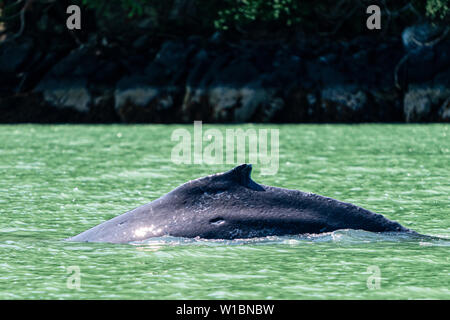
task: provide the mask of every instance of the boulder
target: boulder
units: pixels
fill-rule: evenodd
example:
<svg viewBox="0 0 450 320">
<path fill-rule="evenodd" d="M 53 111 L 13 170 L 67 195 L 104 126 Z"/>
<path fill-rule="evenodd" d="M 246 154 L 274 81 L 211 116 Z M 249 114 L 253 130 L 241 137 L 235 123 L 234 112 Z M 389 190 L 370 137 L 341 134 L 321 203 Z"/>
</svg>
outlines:
<svg viewBox="0 0 450 320">
<path fill-rule="evenodd" d="M 265 122 L 270 121 L 276 112 L 283 108 L 284 104 L 283 100 L 275 95 L 276 90 L 261 87 L 254 84 L 250 84 L 247 86 L 235 88 L 222 86 L 213 87 L 208 90 L 208 101 L 212 110 L 212 120 L 216 122 L 224 121 L 225 122 L 243 122 L 259 120 Z"/>
<path fill-rule="evenodd" d="M 25 67 L 30 64 L 31 58 L 32 60 L 34 44 L 32 40 L 28 38 L 24 38 L 19 41 L 6 41 L 0 42 L 0 92 L 12 92 L 16 91 L 23 76 L 22 72 Z"/>
<path fill-rule="evenodd" d="M 28 58 L 32 55 L 34 46 L 32 39 L 26 38 L 17 41 L 6 41 L 0 42 L 0 74 L 8 73 L 12 74 L 18 72 L 21 66 L 25 64 Z"/>
<path fill-rule="evenodd" d="M 118 114 L 122 122 L 168 122 L 176 120 L 176 114 L 174 109 L 175 103 L 181 95 L 178 88 L 173 86 L 155 86 L 148 83 L 148 79 L 144 76 L 123 77 L 118 83 L 114 95 L 115 105 L 115 109 Z"/>
<path fill-rule="evenodd" d="M 440 109 L 439 112 L 439 121 L 446 122 L 450 122 L 450 96 L 443 104 Z"/>
<path fill-rule="evenodd" d="M 443 26 L 438 25 L 429 23 L 423 23 L 421 24 L 413 25 L 406 28 L 402 33 L 402 41 L 404 46 L 407 51 L 410 51 L 432 46 L 434 41 L 443 35 L 444 30 Z"/>
<path fill-rule="evenodd" d="M 41 92 L 30 92 L 26 93 L 21 93 L 11 96 L 0 98 L 0 123 L 74 123 L 85 122 L 87 113 L 77 111 L 71 108 L 56 108 L 48 104 L 43 98 Z"/>
<path fill-rule="evenodd" d="M 82 78 L 66 78 L 62 79 L 50 79 L 42 81 L 34 90 L 34 92 L 41 92 L 45 101 L 51 106 L 59 108 L 70 108 L 80 112 L 88 113 L 89 112 L 91 100 L 91 95 L 88 89 L 86 80 Z"/>
<path fill-rule="evenodd" d="M 338 86 L 334 87 L 328 87 L 321 90 L 321 101 L 318 107 L 319 110 L 312 111 L 317 115 L 326 121 L 333 122 L 352 122 L 369 121 L 368 113 L 369 111 L 369 100 L 367 94 L 360 88 L 352 86 Z"/>
<path fill-rule="evenodd" d="M 159 51 L 152 62 L 145 68 L 144 73 L 147 78 L 147 82 L 152 85 L 181 85 L 184 83 L 189 65 L 189 58 L 191 54 L 196 51 L 196 45 L 193 43 L 187 43 L 180 41 L 165 41 L 162 45 Z"/>
<path fill-rule="evenodd" d="M 450 68 L 450 42 L 448 38 L 448 30 L 441 26 L 424 23 L 406 28 L 402 34 L 402 39 L 405 50 L 407 52 L 406 59 L 401 69 L 401 77 L 407 83 L 423 83 L 428 81 L 444 70 Z"/>
<path fill-rule="evenodd" d="M 411 86 L 410 88 L 404 97 L 404 115 L 406 122 L 417 122 L 434 121 L 438 120 L 438 114 L 443 120 L 447 115 L 446 102 L 450 96 L 450 89 L 442 86 L 425 86 L 421 85 L 419 86 Z"/>
<path fill-rule="evenodd" d="M 96 83 L 110 83 L 118 78 L 120 70 L 118 64 L 115 62 L 113 57 L 105 56 L 107 57 L 102 56 L 101 51 L 92 47 L 82 46 L 73 50 L 66 56 L 56 63 L 45 76 L 45 78 L 60 78 L 71 77 L 84 78 L 88 80 L 91 80 Z"/>
</svg>

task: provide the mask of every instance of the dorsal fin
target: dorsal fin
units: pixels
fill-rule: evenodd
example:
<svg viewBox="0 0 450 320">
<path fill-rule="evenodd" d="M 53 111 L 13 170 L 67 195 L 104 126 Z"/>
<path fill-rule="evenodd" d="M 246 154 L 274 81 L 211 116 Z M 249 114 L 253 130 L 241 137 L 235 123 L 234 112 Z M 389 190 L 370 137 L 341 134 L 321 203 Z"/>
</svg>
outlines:
<svg viewBox="0 0 450 320">
<path fill-rule="evenodd" d="M 230 171 L 233 177 L 237 182 L 243 186 L 256 191 L 266 191 L 263 187 L 252 180 L 251 177 L 252 165 L 250 164 L 243 164 L 236 167 Z"/>
</svg>

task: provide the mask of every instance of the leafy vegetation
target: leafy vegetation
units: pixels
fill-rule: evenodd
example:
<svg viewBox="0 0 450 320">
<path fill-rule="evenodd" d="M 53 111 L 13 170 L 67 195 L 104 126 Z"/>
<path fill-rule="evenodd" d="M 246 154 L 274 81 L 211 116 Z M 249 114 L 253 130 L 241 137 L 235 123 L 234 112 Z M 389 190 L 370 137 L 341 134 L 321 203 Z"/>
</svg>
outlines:
<svg viewBox="0 0 450 320">
<path fill-rule="evenodd" d="M 380 0 L 376 1 L 362 0 L 74 0 L 65 2 L 73 4 L 79 4 L 95 12 L 99 16 L 111 14 L 120 11 L 124 12 L 131 18 L 138 16 L 147 15 L 151 12 L 159 17 L 163 16 L 163 24 L 182 25 L 190 19 L 167 19 L 174 7 L 181 6 L 181 15 L 191 18 L 188 12 L 182 12 L 187 3 L 196 10 L 194 20 L 204 30 L 240 30 L 253 27 L 257 29 L 304 28 L 308 31 L 320 29 L 323 25 L 332 29 L 337 26 L 335 31 L 340 28 L 343 23 L 347 21 L 347 28 L 361 28 L 361 20 L 366 14 L 364 8 L 373 3 L 379 4 L 383 11 L 388 17 L 390 26 L 395 25 L 395 21 L 405 16 L 404 21 L 411 23 L 423 19 L 438 21 L 443 20 L 448 21 L 450 16 L 450 0 Z M 34 3 L 49 4 L 60 0 L 0 0 L 0 20 L 8 20 L 19 16 L 19 11 L 28 9 L 35 10 Z M 34 6 L 26 6 L 32 2 Z"/>
<path fill-rule="evenodd" d="M 212 2 L 217 9 L 216 11 L 209 14 L 216 15 L 215 24 L 216 28 L 224 28 L 229 23 L 241 23 L 254 21 L 256 20 L 269 22 L 278 21 L 283 21 L 288 26 L 296 23 L 300 23 L 304 10 L 309 11 L 307 7 L 316 6 L 321 6 L 326 3 L 330 9 L 336 3 L 351 2 L 356 3 L 356 1 L 329 1 L 325 0 L 317 1 L 281 0 L 191 0 L 196 2 L 198 6 L 205 6 L 207 2 Z M 126 10 L 130 16 L 139 15 L 143 14 L 145 5 L 155 5 L 162 2 L 172 6 L 173 1 L 135 0 L 81 0 L 82 4 L 90 8 L 97 9 L 103 9 L 107 3 L 110 6 L 119 6 Z M 450 0 L 431 0 L 421 1 L 413 0 L 408 2 L 420 8 L 425 2 L 425 15 L 432 18 L 443 19 L 449 15 L 450 11 Z M 395 7 L 399 4 L 405 5 L 405 1 L 391 0 L 383 2 L 390 7 Z M 0 6 L 6 1 L 0 0 Z"/>
<path fill-rule="evenodd" d="M 221 10 L 217 10 L 217 15 L 214 21 L 214 26 L 218 29 L 224 30 L 238 28 L 256 22 L 266 22 L 277 25 L 284 25 L 288 27 L 292 26 L 318 23 L 317 18 L 328 19 L 332 20 L 347 19 L 349 14 L 351 14 L 355 8 L 361 8 L 360 13 L 366 14 L 364 8 L 373 3 L 375 1 L 348 0 L 334 1 L 322 0 L 318 1 L 278 0 L 224 0 L 225 7 Z M 385 13 L 391 16 L 398 16 L 408 11 L 413 11 L 420 16 L 435 20 L 443 20 L 450 17 L 450 0 L 411 0 L 407 1 L 397 0 L 378 1 Z"/>
<path fill-rule="evenodd" d="M 264 22 L 269 22 L 281 24 L 288 26 L 294 25 L 300 23 L 303 13 L 301 9 L 300 1 L 292 0 L 226 0 L 224 2 L 226 8 L 217 12 L 217 17 L 214 22 L 215 28 L 226 30 L 233 26 L 237 27 L 257 21 Z"/>
<path fill-rule="evenodd" d="M 450 13 L 450 0 L 427 0 L 426 3 L 426 13 L 429 17 L 438 19 L 443 20 L 449 17 Z"/>
</svg>

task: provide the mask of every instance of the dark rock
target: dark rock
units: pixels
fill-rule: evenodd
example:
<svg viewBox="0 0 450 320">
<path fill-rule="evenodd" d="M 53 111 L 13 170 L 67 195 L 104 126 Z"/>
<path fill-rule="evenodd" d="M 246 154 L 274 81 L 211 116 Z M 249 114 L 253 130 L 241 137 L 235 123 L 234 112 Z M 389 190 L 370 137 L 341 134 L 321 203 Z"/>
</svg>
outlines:
<svg viewBox="0 0 450 320">
<path fill-rule="evenodd" d="M 192 64 L 191 68 L 189 68 L 187 77 L 186 78 L 186 86 L 194 87 L 199 86 L 203 79 L 205 75 L 211 67 L 212 59 L 209 53 L 205 49 L 201 49 L 194 57 L 192 60 Z"/>
<path fill-rule="evenodd" d="M 322 56 L 319 57 L 319 61 L 322 63 L 326 64 L 330 64 L 336 62 L 337 58 L 337 55 L 333 53 L 329 54 Z"/>
<path fill-rule="evenodd" d="M 33 46 L 34 48 L 33 40 L 29 38 L 25 38 L 17 41 L 0 42 L 0 73 L 14 73 L 18 72 L 21 66 L 25 64 L 27 60 L 33 52 Z"/>
<path fill-rule="evenodd" d="M 208 101 L 211 106 L 213 111 L 212 120 L 216 122 L 246 122 L 256 118 L 260 121 L 270 121 L 274 114 L 284 106 L 284 101 L 276 96 L 276 89 L 270 89 L 261 87 L 258 83 L 250 83 L 246 86 L 237 88 L 221 86 L 213 87 L 208 90 Z"/>
<path fill-rule="evenodd" d="M 194 52 L 196 48 L 194 44 L 187 45 L 180 41 L 167 41 L 162 45 L 153 62 L 148 65 L 144 72 L 147 77 L 148 83 L 152 85 L 172 85 L 181 84 L 187 75 L 188 57 Z"/>
<path fill-rule="evenodd" d="M 58 108 L 70 108 L 80 112 L 88 113 L 90 109 L 91 99 L 91 95 L 87 86 L 87 81 L 82 78 L 75 78 L 54 79 L 47 79 L 40 82 L 33 92 L 41 92 L 44 100 L 51 106 Z"/>
<path fill-rule="evenodd" d="M 121 69 L 119 64 L 115 61 L 114 57 L 103 57 L 101 51 L 93 48 L 85 47 L 81 47 L 70 52 L 69 54 L 54 65 L 45 76 L 45 80 L 52 79 L 62 79 L 63 82 L 65 78 L 82 78 L 97 83 L 108 83 L 113 84 L 120 76 Z"/>
<path fill-rule="evenodd" d="M 301 33 L 290 37 L 265 39 L 244 36 L 237 42 L 230 34 L 218 32 L 201 36 L 186 36 L 193 30 L 200 34 L 201 22 L 193 22 L 197 27 L 189 31 L 179 30 L 170 37 L 148 31 L 169 16 L 159 17 L 145 10 L 145 18 L 131 19 L 122 13 L 114 12 L 95 21 L 95 32 L 73 33 L 65 40 L 52 27 L 56 20 L 48 13 L 37 20 L 49 32 L 38 41 L 34 34 L 27 34 L 15 42 L 0 43 L 0 102 L 17 108 L 38 115 L 35 110 L 17 107 L 17 103 L 29 104 L 56 114 L 40 120 L 66 121 L 70 115 L 79 122 L 189 122 L 196 120 L 215 122 L 304 122 L 449 121 L 450 53 L 450 40 L 442 36 L 443 29 L 427 25 L 412 26 L 403 32 L 403 38 L 392 39 L 363 36 L 335 41 L 331 38 L 309 36 Z M 191 1 L 176 0 L 171 14 L 187 21 Z"/>
<path fill-rule="evenodd" d="M 160 65 L 171 69 L 175 69 L 178 66 L 186 61 L 187 56 L 186 47 L 184 43 L 180 41 L 167 41 L 162 45 L 160 50 L 156 56 L 154 62 Z"/>
<path fill-rule="evenodd" d="M 410 83 L 414 83 L 425 82 L 433 77 L 439 70 L 439 66 L 435 64 L 437 57 L 437 52 L 432 48 L 425 47 L 414 51 L 409 54 L 408 59 L 404 66 L 406 70 L 407 82 Z"/>
<path fill-rule="evenodd" d="M 70 123 L 85 122 L 86 113 L 77 111 L 71 108 L 56 108 L 48 105 L 44 100 L 41 93 L 32 92 L 30 93 L 26 93 L 18 94 L 2 98 L 0 98 L 0 123 Z"/>
<path fill-rule="evenodd" d="M 145 70 L 149 63 L 149 59 L 142 55 L 136 54 L 132 54 L 134 55 L 129 55 L 127 58 L 120 62 L 127 75 L 136 74 L 143 74 Z"/>
<path fill-rule="evenodd" d="M 143 29 L 151 29 L 157 26 L 157 23 L 155 18 L 149 17 L 151 18 L 146 18 L 142 20 L 138 23 L 138 28 Z"/>
<path fill-rule="evenodd" d="M 179 22 L 186 20 L 188 17 L 192 17 L 197 16 L 197 9 L 196 2 L 191 0 L 174 0 L 172 6 L 172 8 L 170 12 L 169 17 L 171 20 L 175 20 Z"/>
<path fill-rule="evenodd" d="M 74 50 L 68 55 L 64 58 L 55 64 L 51 70 L 49 76 L 60 77 L 64 77 L 68 75 L 72 76 L 81 77 L 87 77 L 93 74 L 97 71 L 98 65 L 99 60 L 92 48 L 85 47 L 81 47 Z"/>
<path fill-rule="evenodd" d="M 369 55 L 366 67 L 363 66 L 360 70 L 360 74 L 367 79 L 366 82 L 370 83 L 378 89 L 388 91 L 395 87 L 395 68 L 404 55 L 404 53 L 400 42 L 389 43 L 382 45 L 380 45 L 373 49 Z M 362 77 L 357 78 L 362 82 Z"/>
<path fill-rule="evenodd" d="M 443 104 L 439 111 L 439 121 L 446 122 L 450 122 L 450 96 Z"/>
<path fill-rule="evenodd" d="M 127 103 L 131 103 L 136 106 L 144 107 L 150 103 L 158 94 L 158 90 L 148 85 L 145 77 L 131 76 L 133 77 L 126 77 L 120 80 L 117 84 L 115 95 L 115 105 L 116 109 L 120 109 Z"/>
<path fill-rule="evenodd" d="M 289 91 L 293 87 L 299 84 L 302 80 L 305 69 L 303 60 L 299 56 L 295 55 L 288 51 L 278 51 L 275 55 L 272 65 L 273 66 L 272 70 L 261 70 L 260 72 L 265 72 L 262 78 L 262 85 L 265 87 L 276 87 L 281 89 L 285 92 Z"/>
<path fill-rule="evenodd" d="M 109 123 L 120 122 L 120 118 L 116 112 L 114 105 L 114 91 L 107 89 L 103 89 L 98 92 L 95 96 L 93 95 L 90 111 L 89 118 L 89 122 L 98 123 Z"/>
<path fill-rule="evenodd" d="M 404 122 L 403 107 L 403 97 L 399 91 L 391 87 L 390 89 L 374 88 L 370 90 L 370 108 L 367 115 L 370 121 L 377 122 Z"/>
<path fill-rule="evenodd" d="M 178 100 L 182 95 L 178 87 L 168 86 L 163 87 L 153 86 L 148 83 L 148 79 L 144 76 L 134 76 L 121 79 L 118 83 L 115 92 L 115 109 L 122 122 L 165 122 L 176 121 L 176 114 L 174 108 L 175 104 L 180 102 Z"/>
<path fill-rule="evenodd" d="M 290 123 L 302 123 L 309 122 L 313 121 L 312 116 L 313 110 L 317 109 L 317 104 L 319 100 L 317 96 L 314 92 L 306 90 L 299 85 L 290 90 L 286 95 L 284 99 L 285 100 L 284 107 L 274 113 L 271 121 L 275 122 Z"/>
<path fill-rule="evenodd" d="M 215 75 L 212 85 L 231 86 L 241 86 L 253 81 L 257 79 L 259 75 L 259 71 L 255 67 L 252 62 L 244 57 L 239 57 L 232 61 L 217 73 Z"/>
<path fill-rule="evenodd" d="M 188 76 L 188 85 L 186 89 L 181 110 L 186 122 L 199 115 L 196 110 L 203 110 L 202 119 L 214 122 L 270 121 L 277 112 L 284 107 L 284 100 L 277 95 L 280 87 L 280 77 L 283 69 L 280 65 L 285 62 L 280 58 L 280 64 L 274 64 L 279 67 L 280 72 L 262 74 L 255 61 L 256 54 L 245 52 L 240 52 L 235 55 L 219 55 L 214 59 L 203 49 L 193 59 L 194 66 Z M 271 61 L 267 70 L 274 70 Z"/>
<path fill-rule="evenodd" d="M 423 83 L 428 81 L 443 70 L 450 68 L 450 40 L 446 36 L 448 32 L 442 26 L 432 25 L 427 23 L 409 27 L 404 30 L 402 34 L 402 38 L 404 46 L 407 52 L 406 60 L 402 68 L 402 73 L 406 83 Z"/>
<path fill-rule="evenodd" d="M 402 33 L 402 38 L 403 44 L 406 50 L 409 51 L 431 46 L 433 40 L 440 37 L 444 31 L 444 27 L 433 24 L 427 23 L 415 25 L 406 28 Z"/>
<path fill-rule="evenodd" d="M 33 51 L 34 45 L 32 40 L 28 38 L 25 38 L 20 41 L 14 41 L 0 42 L 0 93 L 15 93 L 24 79 L 25 74 L 23 72 L 26 65 L 28 65 L 33 56 Z"/>
<path fill-rule="evenodd" d="M 450 96 L 450 89 L 444 87 L 412 86 L 405 95 L 404 100 L 404 114 L 406 122 L 418 122 L 442 120 L 446 120 L 447 114 L 447 101 Z M 442 118 L 438 119 L 438 114 Z"/>
<path fill-rule="evenodd" d="M 222 70 L 226 68 L 227 66 L 234 58 L 232 54 L 224 52 L 223 54 L 216 53 L 213 55 L 208 55 L 208 60 L 201 62 L 203 70 L 205 70 L 203 76 L 200 74 L 197 75 L 201 76 L 196 79 L 200 79 L 199 84 L 200 87 L 206 87 L 214 83 L 218 83 L 217 77 L 220 77 Z"/>
<path fill-rule="evenodd" d="M 218 45 L 223 43 L 223 34 L 221 32 L 217 31 L 209 38 L 209 41 L 211 44 Z"/>
<path fill-rule="evenodd" d="M 142 35 L 135 40 L 132 45 L 133 47 L 134 48 L 138 50 L 142 50 L 146 49 L 150 39 L 150 36 L 146 34 Z"/>
<path fill-rule="evenodd" d="M 305 78 L 309 79 L 309 82 L 304 82 L 304 86 L 308 88 L 312 88 L 320 86 L 333 86 L 348 83 L 351 79 L 337 69 L 337 66 L 329 65 L 323 65 L 317 62 L 311 61 L 306 62 L 306 67 Z"/>
<path fill-rule="evenodd" d="M 319 109 L 314 111 L 315 115 L 320 115 L 321 118 L 328 122 L 348 122 L 371 121 L 368 116 L 369 100 L 366 93 L 359 88 L 350 86 L 346 87 L 330 87 L 326 88 L 321 91 L 321 101 L 319 105 Z"/>
</svg>

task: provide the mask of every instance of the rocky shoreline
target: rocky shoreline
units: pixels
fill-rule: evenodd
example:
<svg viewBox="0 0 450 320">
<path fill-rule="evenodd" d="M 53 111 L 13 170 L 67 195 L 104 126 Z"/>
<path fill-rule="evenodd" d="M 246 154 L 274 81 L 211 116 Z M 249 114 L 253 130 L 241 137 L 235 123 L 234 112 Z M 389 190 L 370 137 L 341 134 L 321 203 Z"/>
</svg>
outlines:
<svg viewBox="0 0 450 320">
<path fill-rule="evenodd" d="M 121 43 L 115 35 L 89 34 L 83 43 L 72 41 L 69 45 L 67 38 L 33 34 L 25 34 L 17 40 L 0 42 L 0 123 L 186 123 L 198 120 L 214 123 L 264 122 L 285 123 L 350 123 L 373 122 L 450 122 L 450 38 L 447 34 L 430 45 L 430 39 L 439 38 L 425 25 L 416 25 L 404 30 L 401 37 L 381 41 L 376 36 L 366 35 L 343 41 L 335 41 L 331 38 L 318 38 L 299 32 L 283 39 L 245 40 L 231 41 L 218 31 L 211 36 L 163 37 L 148 32 L 146 21 L 136 21 L 132 28 L 133 38 L 128 38 Z"/>
</svg>

